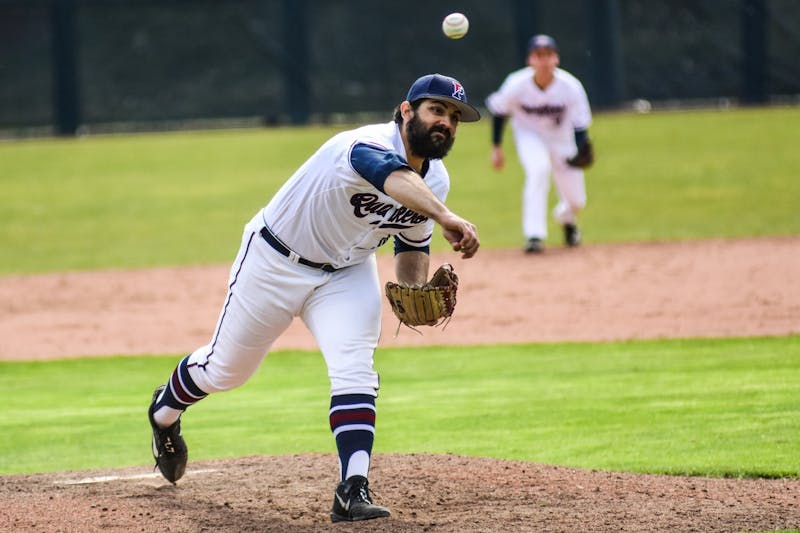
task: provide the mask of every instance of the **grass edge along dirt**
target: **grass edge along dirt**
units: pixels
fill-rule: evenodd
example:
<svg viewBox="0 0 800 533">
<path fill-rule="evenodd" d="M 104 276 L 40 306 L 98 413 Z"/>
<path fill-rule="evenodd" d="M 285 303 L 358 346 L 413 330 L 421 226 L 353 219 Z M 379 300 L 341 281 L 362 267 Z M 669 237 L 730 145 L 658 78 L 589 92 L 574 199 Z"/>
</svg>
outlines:
<svg viewBox="0 0 800 533">
<path fill-rule="evenodd" d="M 797 422 L 797 398 L 800 391 L 800 336 L 642 341 L 380 349 L 376 354 L 376 365 L 382 376 L 375 453 L 452 453 L 594 469 L 648 473 L 726 477 L 800 477 L 796 459 L 800 452 L 800 426 Z M 146 413 L 150 390 L 172 369 L 179 356 L 129 356 L 37 362 L 0 362 L 0 390 L 4 390 L 4 409 L 0 417 L 0 475 L 151 464 Z M 193 461 L 262 454 L 335 453 L 327 422 L 328 386 L 322 357 L 315 351 L 281 351 L 270 354 L 261 369 L 244 387 L 210 397 L 184 415 L 184 431 Z"/>
</svg>

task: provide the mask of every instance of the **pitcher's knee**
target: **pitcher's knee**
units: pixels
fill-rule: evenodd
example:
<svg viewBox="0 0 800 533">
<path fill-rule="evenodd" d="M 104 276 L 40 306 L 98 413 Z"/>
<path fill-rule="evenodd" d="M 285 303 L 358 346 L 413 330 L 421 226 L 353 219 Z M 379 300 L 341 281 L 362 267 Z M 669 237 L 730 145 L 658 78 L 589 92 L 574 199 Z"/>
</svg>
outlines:
<svg viewBox="0 0 800 533">
<path fill-rule="evenodd" d="M 354 394 L 365 394 L 376 395 L 376 392 L 379 387 L 379 378 L 378 373 L 373 370 L 360 370 L 355 369 L 329 373 L 331 388 L 331 395 Z"/>
<path fill-rule="evenodd" d="M 190 370 L 192 377 L 201 389 L 208 393 L 220 392 L 233 389 L 242 385 L 251 377 L 255 370 L 248 367 L 238 368 L 229 364 L 221 364 L 212 357 L 204 363 L 200 363 L 193 366 Z"/>
</svg>

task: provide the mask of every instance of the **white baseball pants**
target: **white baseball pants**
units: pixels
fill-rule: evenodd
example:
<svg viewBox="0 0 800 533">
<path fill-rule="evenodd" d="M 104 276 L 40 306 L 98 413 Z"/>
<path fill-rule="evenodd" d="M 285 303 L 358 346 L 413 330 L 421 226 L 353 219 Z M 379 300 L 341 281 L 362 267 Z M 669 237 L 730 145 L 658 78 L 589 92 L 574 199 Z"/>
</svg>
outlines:
<svg viewBox="0 0 800 533">
<path fill-rule="evenodd" d="M 537 237 L 544 240 L 547 236 L 547 213 L 548 197 L 551 174 L 558 194 L 558 202 L 554 208 L 553 215 L 560 224 L 576 224 L 578 212 L 586 206 L 586 193 L 583 170 L 568 166 L 565 160 L 574 155 L 575 147 L 573 142 L 557 142 L 544 139 L 534 132 L 514 130 L 514 136 L 516 147 L 525 175 L 525 181 L 522 198 L 522 223 L 524 236 L 528 238 Z"/>
<path fill-rule="evenodd" d="M 272 248 L 259 234 L 260 227 L 252 222 L 245 227 L 241 247 L 230 271 L 229 290 L 211 342 L 192 353 L 188 365 L 191 377 L 202 390 L 209 393 L 231 389 L 245 383 L 258 368 L 276 339 L 288 328 L 296 315 L 302 319 L 316 339 L 326 362 L 331 388 L 331 395 L 352 394 L 367 394 L 375 396 L 379 385 L 378 375 L 373 368 L 373 355 L 379 341 L 381 321 L 381 294 L 376 261 L 374 255 L 363 263 L 332 272 L 327 272 L 295 263 Z"/>
</svg>

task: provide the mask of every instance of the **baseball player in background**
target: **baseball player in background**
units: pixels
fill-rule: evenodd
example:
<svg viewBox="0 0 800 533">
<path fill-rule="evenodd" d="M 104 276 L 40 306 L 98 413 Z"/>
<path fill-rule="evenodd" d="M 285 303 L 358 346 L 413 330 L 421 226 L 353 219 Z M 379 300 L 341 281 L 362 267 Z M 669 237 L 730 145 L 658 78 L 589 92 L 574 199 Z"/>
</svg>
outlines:
<svg viewBox="0 0 800 533">
<path fill-rule="evenodd" d="M 156 388 L 148 413 L 153 435 L 152 446 L 157 466 L 166 479 L 174 483 L 184 474 L 188 453 L 180 428 L 180 414 L 208 395 L 240 386 L 253 375 L 280 334 L 286 330 L 297 315 L 314 335 L 326 363 L 330 384 L 330 425 L 338 451 L 341 481 L 336 488 L 331 516 L 333 522 L 362 520 L 390 516 L 389 510 L 372 502 L 367 480 L 375 431 L 376 401 L 379 379 L 372 360 L 380 336 L 382 295 L 374 252 L 390 238 L 394 240 L 395 273 L 399 283 L 425 284 L 429 268 L 429 248 L 436 222 L 441 226 L 444 237 L 463 258 L 471 258 L 480 247 L 476 227 L 444 205 L 450 186 L 449 175 L 442 161 L 453 145 L 459 123 L 477 121 L 481 115 L 468 102 L 464 87 L 451 77 L 431 73 L 416 80 L 395 111 L 394 121 L 341 132 L 322 145 L 290 178 L 244 228 L 241 246 L 230 271 L 228 292 L 211 341 L 181 360 L 164 385 Z"/>
<path fill-rule="evenodd" d="M 577 224 L 577 214 L 587 204 L 583 169 L 593 163 L 593 151 L 588 132 L 591 121 L 591 113 L 586 92 L 578 79 L 559 67 L 558 49 L 554 39 L 546 35 L 535 35 L 530 39 L 526 67 L 509 74 L 499 89 L 487 98 L 487 106 L 493 117 L 492 137 L 493 147 L 491 156 L 492 164 L 498 170 L 504 167 L 505 157 L 502 147 L 502 137 L 506 120 L 510 118 L 519 158 L 525 173 L 522 210 L 523 230 L 526 240 L 524 250 L 528 253 L 542 253 L 547 235 L 547 206 L 550 178 L 552 174 L 558 193 L 558 202 L 554 209 L 554 216 L 563 227 L 565 244 L 571 247 L 580 245 L 581 237 Z"/>
</svg>

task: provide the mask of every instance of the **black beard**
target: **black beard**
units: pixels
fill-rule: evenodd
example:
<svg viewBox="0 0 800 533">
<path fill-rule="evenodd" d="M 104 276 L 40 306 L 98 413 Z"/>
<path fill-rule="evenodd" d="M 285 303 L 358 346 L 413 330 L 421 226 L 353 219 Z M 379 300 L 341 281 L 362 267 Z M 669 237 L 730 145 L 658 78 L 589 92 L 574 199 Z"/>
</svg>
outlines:
<svg viewBox="0 0 800 533">
<path fill-rule="evenodd" d="M 413 118 L 406 124 L 406 129 L 409 145 L 413 154 L 428 159 L 442 159 L 448 154 L 454 143 L 454 138 L 450 136 L 450 132 L 445 128 L 441 126 L 433 126 L 427 129 L 425 125 L 419 118 L 415 112 Z M 434 140 L 433 133 L 437 131 L 446 137 L 442 140 Z"/>
</svg>

